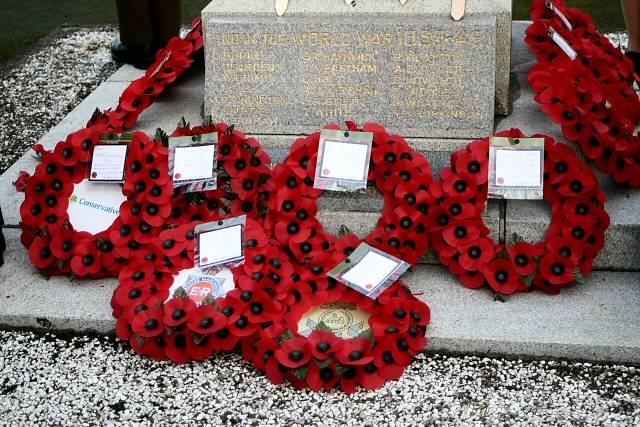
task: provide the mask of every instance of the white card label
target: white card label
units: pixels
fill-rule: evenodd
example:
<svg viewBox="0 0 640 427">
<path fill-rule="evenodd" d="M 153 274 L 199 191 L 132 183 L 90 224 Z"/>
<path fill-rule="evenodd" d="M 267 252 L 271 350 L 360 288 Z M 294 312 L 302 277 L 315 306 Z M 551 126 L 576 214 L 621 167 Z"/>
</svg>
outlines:
<svg viewBox="0 0 640 427">
<path fill-rule="evenodd" d="M 89 183 L 86 179 L 80 183 L 75 185 L 73 193 L 69 200 L 68 213 L 70 222 L 75 230 L 88 232 L 92 234 L 96 234 L 109 228 L 119 215 L 121 204 L 127 199 L 122 192 L 121 186 L 115 186 L 111 184 L 97 183 Z"/>
<path fill-rule="evenodd" d="M 385 281 L 394 271 L 399 265 L 401 264 L 370 250 L 360 261 L 343 275 L 342 278 L 361 288 L 367 292 L 371 291 Z"/>
<path fill-rule="evenodd" d="M 233 260 L 242 257 L 243 253 L 242 248 L 242 225 L 237 225 L 215 230 L 202 232 L 198 234 L 199 262 L 200 267 L 224 263 L 226 261 Z"/>
<path fill-rule="evenodd" d="M 495 155 L 495 166 L 496 186 L 521 187 L 535 187 L 540 185 L 541 179 L 540 171 L 541 156 L 541 152 L 536 150 L 529 151 L 527 150 L 496 150 Z"/>
<path fill-rule="evenodd" d="M 365 172 L 369 162 L 368 147 L 367 145 L 327 140 L 326 139 L 324 147 L 322 166 L 320 173 L 321 178 L 328 178 L 350 180 L 361 180 L 365 177 Z"/>
<path fill-rule="evenodd" d="M 567 28 L 571 31 L 573 30 L 573 26 L 572 25 L 562 11 L 554 5 L 552 1 L 547 1 L 547 7 L 553 11 L 563 22 Z"/>
<path fill-rule="evenodd" d="M 190 180 L 211 179 L 213 176 L 214 163 L 216 156 L 216 145 L 204 145 L 198 146 L 175 147 L 175 152 L 173 174 L 173 180 L 176 181 Z"/>
<path fill-rule="evenodd" d="M 90 181 L 105 181 L 122 183 L 124 179 L 125 164 L 128 150 L 128 145 L 124 144 L 100 144 L 94 146 L 91 162 L 91 166 L 89 178 Z"/>
</svg>

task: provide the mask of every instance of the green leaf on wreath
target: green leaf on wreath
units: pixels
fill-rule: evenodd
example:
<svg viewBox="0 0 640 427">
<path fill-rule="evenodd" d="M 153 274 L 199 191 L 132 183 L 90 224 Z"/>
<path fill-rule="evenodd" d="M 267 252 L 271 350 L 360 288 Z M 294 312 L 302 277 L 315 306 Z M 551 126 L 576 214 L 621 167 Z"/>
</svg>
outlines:
<svg viewBox="0 0 640 427">
<path fill-rule="evenodd" d="M 178 123 L 177 128 L 188 128 L 190 124 L 191 123 L 186 122 L 186 120 L 183 115 Z"/>
<path fill-rule="evenodd" d="M 215 297 L 212 295 L 210 294 L 206 296 L 203 302 L 206 305 L 210 305 L 217 308 L 218 306 L 218 304 Z"/>
<path fill-rule="evenodd" d="M 253 155 L 254 155 L 259 151 L 259 147 L 255 146 L 250 146 L 246 149 Z"/>
<path fill-rule="evenodd" d="M 294 338 L 294 335 L 292 331 L 288 329 L 282 334 L 283 342 Z"/>
<path fill-rule="evenodd" d="M 319 321 L 314 329 L 315 330 L 323 330 L 327 331 L 332 332 L 332 330 L 325 322 L 321 321 Z"/>
<path fill-rule="evenodd" d="M 188 295 L 185 290 L 181 287 L 179 287 L 174 291 L 173 298 L 177 298 L 181 299 L 184 298 L 188 298 Z"/>
<path fill-rule="evenodd" d="M 582 285 L 586 284 L 586 279 L 582 272 L 581 272 L 580 268 L 576 268 L 575 272 L 574 273 L 574 280 L 577 284 Z"/>
<path fill-rule="evenodd" d="M 213 120 L 211 115 L 207 115 L 204 119 L 202 123 L 202 127 L 207 127 L 212 126 L 214 125 Z"/>
<path fill-rule="evenodd" d="M 507 250 L 505 246 L 504 247 L 503 245 L 501 250 L 496 256 L 497 259 L 508 259 L 509 257 L 508 251 Z"/>
<path fill-rule="evenodd" d="M 97 107 L 96 107 L 92 114 L 92 115 L 89 121 L 90 123 L 94 123 L 96 120 L 102 116 L 102 111 Z"/>
<path fill-rule="evenodd" d="M 271 177 L 267 174 L 261 174 L 259 178 L 259 185 L 262 185 L 269 181 Z"/>
<path fill-rule="evenodd" d="M 341 237 L 342 237 L 346 235 L 352 234 L 352 231 L 345 225 L 341 225 L 338 232 L 338 236 Z"/>
<path fill-rule="evenodd" d="M 367 339 L 371 341 L 373 341 L 373 330 L 370 328 L 361 332 L 356 338 L 362 338 Z"/>
<path fill-rule="evenodd" d="M 167 134 L 165 131 L 158 127 L 156 130 L 154 137 L 154 140 L 160 141 L 163 147 L 168 147 L 168 145 L 169 139 Z"/>
<path fill-rule="evenodd" d="M 322 369 L 329 367 L 333 359 L 332 358 L 328 358 L 324 360 L 316 360 L 316 363 L 319 368 Z"/>
<path fill-rule="evenodd" d="M 497 292 L 493 294 L 495 295 L 494 296 L 493 300 L 495 301 L 499 301 L 503 303 L 506 303 L 508 299 L 508 296 Z"/>
<path fill-rule="evenodd" d="M 222 179 L 226 179 L 230 178 L 230 176 L 226 170 L 222 167 L 220 167 L 218 171 L 218 177 Z"/>
<path fill-rule="evenodd" d="M 533 282 L 535 279 L 536 275 L 535 271 L 534 273 L 521 279 L 524 284 L 530 289 L 534 288 L 533 287 Z"/>
<path fill-rule="evenodd" d="M 292 374 L 301 380 L 305 380 L 308 368 L 309 367 L 304 366 L 299 368 L 298 368 L 291 371 Z"/>
<path fill-rule="evenodd" d="M 206 336 L 207 335 L 203 335 L 192 332 L 191 334 L 193 341 L 196 345 L 199 345 L 205 340 Z"/>
<path fill-rule="evenodd" d="M 233 133 L 235 126 L 234 124 L 233 124 L 229 126 L 224 133 L 226 135 L 231 135 Z"/>
<path fill-rule="evenodd" d="M 519 234 L 515 233 L 513 233 L 510 240 L 510 245 L 515 245 L 519 243 L 523 243 L 524 241 L 524 240 Z"/>
<path fill-rule="evenodd" d="M 343 375 L 343 374 L 351 369 L 350 367 L 347 367 L 337 362 L 335 371 L 337 375 Z"/>
</svg>

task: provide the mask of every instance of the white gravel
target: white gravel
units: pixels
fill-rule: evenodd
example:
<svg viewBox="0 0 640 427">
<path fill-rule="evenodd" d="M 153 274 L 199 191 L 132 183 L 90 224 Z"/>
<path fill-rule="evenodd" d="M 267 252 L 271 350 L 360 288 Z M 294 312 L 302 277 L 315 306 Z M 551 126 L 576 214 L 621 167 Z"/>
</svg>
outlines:
<svg viewBox="0 0 640 427">
<path fill-rule="evenodd" d="M 108 29 L 90 30 L 83 29 L 69 33 L 38 50 L 20 61 L 16 67 L 0 72 L 0 174 L 4 171 L 34 145 L 51 127 L 55 125 L 72 109 L 87 96 L 104 80 L 117 69 L 117 65 L 111 61 L 109 45 L 116 32 Z"/>
<path fill-rule="evenodd" d="M 471 425 L 502 424 L 539 425 L 640 425 L 640 369 L 633 367 L 542 361 L 527 362 L 473 357 L 455 357 L 422 354 L 410 367 L 400 381 L 392 382 L 376 392 L 360 390 L 351 396 L 336 391 L 330 394 L 295 390 L 287 385 L 274 386 L 236 353 L 221 354 L 206 362 L 179 366 L 138 357 L 113 339 L 79 338 L 64 340 L 51 335 L 38 336 L 21 332 L 0 332 L 0 424 L 30 423 L 64 425 L 93 424 L 156 424 L 331 425 Z"/>
</svg>

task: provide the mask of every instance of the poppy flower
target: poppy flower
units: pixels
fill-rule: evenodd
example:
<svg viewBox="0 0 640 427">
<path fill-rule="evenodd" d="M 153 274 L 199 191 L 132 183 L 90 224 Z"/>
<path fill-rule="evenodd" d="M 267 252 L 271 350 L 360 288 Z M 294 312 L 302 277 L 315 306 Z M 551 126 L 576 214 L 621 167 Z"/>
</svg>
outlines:
<svg viewBox="0 0 640 427">
<path fill-rule="evenodd" d="M 336 335 L 329 331 L 323 330 L 314 330 L 307 338 L 314 358 L 318 360 L 325 360 L 333 354 L 341 350 L 344 346 L 345 340 L 338 338 Z"/>
<path fill-rule="evenodd" d="M 166 343 L 165 352 L 168 358 L 175 363 L 180 364 L 188 362 L 189 358 L 189 354 L 187 351 L 187 341 L 192 338 L 185 332 L 174 332 L 174 333 L 165 335 L 165 339 Z"/>
<path fill-rule="evenodd" d="M 320 367 L 317 363 L 310 363 L 306 373 L 305 379 L 306 383 L 312 390 L 317 391 L 323 389 L 326 391 L 330 391 L 340 380 L 340 378 L 336 371 L 336 364 L 334 361 L 328 365 Z"/>
<path fill-rule="evenodd" d="M 560 255 L 571 259 L 574 263 L 578 263 L 583 258 L 584 252 L 581 246 L 575 240 L 561 236 L 555 236 L 547 239 L 546 245 L 547 253 L 554 255 Z"/>
<path fill-rule="evenodd" d="M 40 269 L 46 268 L 53 264 L 56 260 L 54 255 L 50 247 L 50 242 L 43 238 L 39 238 L 34 240 L 32 244 L 29 247 L 29 257 L 34 266 Z"/>
<path fill-rule="evenodd" d="M 204 335 L 196 335 L 192 334 L 191 339 L 187 340 L 187 352 L 192 359 L 199 361 L 201 361 L 210 357 L 215 349 L 215 340 L 210 339 L 210 335 L 202 336 Z"/>
<path fill-rule="evenodd" d="M 145 76 L 133 81 L 129 86 L 129 89 L 133 94 L 143 96 L 156 96 L 161 93 L 164 88 L 162 85 Z"/>
<path fill-rule="evenodd" d="M 123 267 L 119 275 L 120 286 L 128 287 L 148 283 L 153 280 L 153 264 L 149 262 L 139 260 L 135 260 Z"/>
<path fill-rule="evenodd" d="M 451 197 L 457 197 L 470 198 L 475 195 L 477 191 L 477 187 L 473 179 L 466 175 L 455 173 L 449 168 L 444 168 L 441 172 L 442 186 L 443 190 Z"/>
<path fill-rule="evenodd" d="M 215 332 L 223 328 L 226 323 L 226 317 L 211 305 L 206 304 L 189 311 L 187 325 L 190 330 L 201 335 L 207 335 Z"/>
<path fill-rule="evenodd" d="M 360 382 L 361 386 L 369 390 L 376 390 L 382 387 L 386 381 L 380 374 L 378 366 L 376 366 L 375 362 L 371 362 L 358 368 L 358 381 Z"/>
<path fill-rule="evenodd" d="M 552 254 L 547 254 L 542 259 L 540 265 L 540 273 L 546 281 L 553 285 L 565 285 L 573 282 L 576 265 L 571 259 L 559 254 L 554 255 Z"/>
<path fill-rule="evenodd" d="M 165 350 L 167 340 L 166 335 L 161 334 L 145 340 L 140 350 L 141 354 L 146 355 L 155 360 L 160 361 L 166 360 L 167 356 Z"/>
<path fill-rule="evenodd" d="M 463 268 L 468 271 L 476 271 L 480 270 L 494 258 L 495 254 L 494 242 L 488 238 L 485 237 L 476 239 L 465 245 L 459 247 L 460 254 L 458 261 Z"/>
<path fill-rule="evenodd" d="M 522 242 L 514 245 L 507 245 L 507 250 L 512 261 L 514 269 L 519 276 L 526 277 L 536 272 L 537 266 L 534 257 L 540 257 L 544 253 L 543 249 L 540 245 L 536 245 L 526 242 Z"/>
<path fill-rule="evenodd" d="M 411 359 L 407 353 L 403 353 L 408 356 L 408 362 L 406 357 L 401 356 L 402 361 L 397 361 L 395 352 L 391 349 L 395 346 L 395 337 L 390 336 L 379 341 L 375 348 L 373 349 L 374 363 L 378 368 L 378 375 L 379 375 L 386 380 L 395 380 L 400 378 L 404 371 L 404 367 L 410 363 Z"/>
<path fill-rule="evenodd" d="M 70 141 L 64 141 L 57 144 L 54 150 L 54 154 L 58 163 L 64 166 L 74 166 L 79 160 L 82 151 L 78 148 L 74 147 Z"/>
<path fill-rule="evenodd" d="M 191 313 L 196 310 L 196 305 L 194 301 L 189 298 L 173 298 L 164 304 L 164 310 L 163 321 L 165 325 L 175 328 L 187 322 Z"/>
<path fill-rule="evenodd" d="M 481 221 L 465 220 L 453 221 L 443 229 L 442 235 L 446 243 L 453 247 L 460 248 L 478 240 L 482 236 L 490 234 L 488 229 Z"/>
<path fill-rule="evenodd" d="M 73 256 L 71 259 L 71 269 L 76 276 L 82 277 L 97 273 L 99 272 L 101 267 L 100 260 L 100 253 L 92 241 L 88 240 L 83 240 L 81 241 L 77 241 L 73 249 Z"/>
<path fill-rule="evenodd" d="M 162 307 L 154 306 L 146 310 L 140 312 L 133 318 L 132 325 L 132 331 L 143 337 L 147 338 L 159 335 L 163 333 L 164 329 L 162 322 L 163 313 L 162 312 Z"/>
<path fill-rule="evenodd" d="M 368 339 L 362 338 L 354 338 L 356 339 L 345 340 L 344 344 L 340 350 L 336 354 L 336 358 L 344 365 L 364 365 L 374 360 L 373 359 L 371 343 Z"/>
<path fill-rule="evenodd" d="M 511 262 L 506 259 L 496 259 L 486 267 L 485 267 L 483 271 L 485 278 L 493 290 L 504 295 L 510 295 L 518 291 L 523 291 L 527 289 L 525 285 L 520 280 Z"/>
<path fill-rule="evenodd" d="M 308 363 L 312 356 L 310 345 L 306 338 L 297 337 L 287 340 L 280 349 L 277 350 L 275 354 L 277 361 L 287 368 L 296 369 Z"/>
</svg>

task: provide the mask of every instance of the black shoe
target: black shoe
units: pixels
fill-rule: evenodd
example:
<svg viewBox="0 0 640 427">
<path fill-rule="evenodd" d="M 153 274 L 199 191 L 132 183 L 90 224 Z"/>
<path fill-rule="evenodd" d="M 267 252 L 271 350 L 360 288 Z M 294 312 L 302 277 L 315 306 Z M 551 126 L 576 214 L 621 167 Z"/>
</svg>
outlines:
<svg viewBox="0 0 640 427">
<path fill-rule="evenodd" d="M 640 52 L 630 51 L 626 51 L 626 56 L 634 63 L 636 76 L 637 75 L 640 79 Z"/>
<path fill-rule="evenodd" d="M 130 64 L 139 69 L 147 69 L 155 60 L 155 54 L 156 52 L 151 45 L 135 45 L 123 43 L 117 38 L 112 41 L 111 48 L 112 59 L 117 62 Z"/>
</svg>

